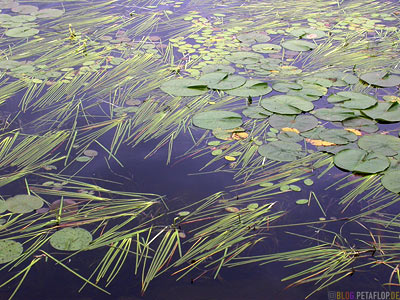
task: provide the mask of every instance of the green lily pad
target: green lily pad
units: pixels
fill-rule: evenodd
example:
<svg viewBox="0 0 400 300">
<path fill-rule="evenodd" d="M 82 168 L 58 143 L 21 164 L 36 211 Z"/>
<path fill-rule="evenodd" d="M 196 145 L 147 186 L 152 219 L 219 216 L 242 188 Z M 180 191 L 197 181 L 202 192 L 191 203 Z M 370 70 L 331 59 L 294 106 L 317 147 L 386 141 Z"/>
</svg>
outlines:
<svg viewBox="0 0 400 300">
<path fill-rule="evenodd" d="M 314 116 L 310 115 L 283 115 L 275 114 L 271 116 L 269 120 L 269 124 L 273 127 L 278 129 L 287 128 L 294 128 L 302 132 L 310 130 L 314 128 L 318 125 L 318 121 Z"/>
<path fill-rule="evenodd" d="M 241 87 L 225 91 L 230 95 L 244 97 L 255 97 L 265 95 L 271 92 L 272 88 L 268 85 L 268 83 L 260 81 L 261 80 L 250 79 L 243 85 Z"/>
<path fill-rule="evenodd" d="M 372 133 L 377 131 L 380 129 L 379 128 L 376 124 L 376 122 L 370 119 L 365 118 L 361 117 L 356 117 L 348 119 L 342 121 L 342 125 L 347 128 L 351 128 L 363 131 L 368 133 Z"/>
<path fill-rule="evenodd" d="M 340 129 L 327 129 L 323 131 L 319 135 L 321 140 L 333 143 L 339 145 L 344 145 L 357 140 L 357 136 L 353 133 L 346 130 Z"/>
<path fill-rule="evenodd" d="M 306 84 L 310 84 L 317 85 L 327 88 L 331 87 L 333 83 L 331 80 L 324 78 L 320 77 L 316 77 L 310 76 L 311 77 L 306 77 L 298 80 L 296 81 L 297 83 L 302 85 Z"/>
<path fill-rule="evenodd" d="M 291 31 L 290 34 L 296 37 L 303 39 L 316 39 L 321 38 L 326 36 L 325 32 L 323 31 L 311 28 L 298 28 Z"/>
<path fill-rule="evenodd" d="M 299 114 L 302 112 L 311 111 L 315 106 L 310 102 L 300 97 L 287 95 L 277 95 L 272 97 L 261 99 L 261 106 L 270 111 L 281 114 Z"/>
<path fill-rule="evenodd" d="M 311 179 L 306 179 L 303 181 L 306 186 L 310 186 L 314 184 L 314 181 Z"/>
<path fill-rule="evenodd" d="M 83 155 L 78 157 L 75 159 L 77 162 L 87 162 L 93 159 L 94 158 L 87 156 Z"/>
<path fill-rule="evenodd" d="M 281 46 L 274 44 L 267 43 L 263 43 L 261 44 L 257 44 L 252 46 L 252 50 L 259 53 L 274 53 L 279 52 L 282 48 Z"/>
<path fill-rule="evenodd" d="M 4 200 L 0 199 L 0 213 L 2 213 L 6 211 L 7 209 L 6 202 Z"/>
<path fill-rule="evenodd" d="M 228 90 L 237 88 L 245 84 L 246 80 L 247 79 L 243 77 L 238 75 L 230 75 L 226 73 L 222 72 L 212 72 L 214 73 L 209 73 L 205 74 L 199 78 L 199 81 L 207 85 L 207 87 L 211 89 L 224 90 Z"/>
<path fill-rule="evenodd" d="M 356 115 L 354 111 L 349 109 L 337 107 L 332 107 L 334 108 L 324 108 L 318 109 L 312 112 L 317 118 L 328 121 L 343 121 L 347 119 L 356 117 Z"/>
<path fill-rule="evenodd" d="M 304 205 L 309 203 L 309 200 L 307 199 L 298 199 L 300 200 L 296 200 L 296 204 L 300 205 Z"/>
<path fill-rule="evenodd" d="M 226 73 L 231 74 L 235 73 L 235 69 L 231 66 L 218 64 L 209 64 L 211 65 L 207 65 L 202 68 L 202 72 L 205 73 L 222 72 Z"/>
<path fill-rule="evenodd" d="M 0 240 L 0 264 L 2 264 L 7 263 L 16 259 L 23 253 L 23 248 L 22 244 L 13 240 Z"/>
<path fill-rule="evenodd" d="M 8 211 L 15 213 L 28 213 L 40 208 L 43 206 L 43 201 L 41 198 L 31 195 L 24 194 L 20 194 L 9 198 L 6 201 L 6 206 Z"/>
<path fill-rule="evenodd" d="M 254 107 L 249 107 L 243 110 L 242 112 L 246 117 L 254 119 L 263 119 L 268 117 L 272 115 L 272 112 L 270 112 L 262 107 L 258 106 Z"/>
<path fill-rule="evenodd" d="M 371 174 L 376 173 L 383 171 L 389 167 L 390 163 L 388 158 L 382 155 L 374 153 L 369 153 L 366 151 L 359 149 L 346 149 L 337 153 L 334 158 L 334 164 L 339 168 L 354 172 Z"/>
<path fill-rule="evenodd" d="M 359 80 L 355 75 L 348 73 L 343 73 L 339 71 L 331 70 L 332 71 L 327 71 L 319 73 L 316 76 L 324 78 L 327 78 L 331 80 L 333 86 L 345 86 L 355 84 L 360 81 Z"/>
<path fill-rule="evenodd" d="M 400 179 L 399 181 L 400 175 L 400 170 L 396 170 L 394 171 L 390 171 L 388 172 L 382 177 L 381 182 L 384 187 L 390 191 L 396 193 L 400 193 Z"/>
<path fill-rule="evenodd" d="M 272 160 L 279 161 L 293 161 L 305 156 L 305 154 L 302 150 L 302 146 L 294 142 L 278 141 L 274 141 L 263 145 L 258 148 L 258 151 L 260 155 Z"/>
<path fill-rule="evenodd" d="M 248 44 L 259 43 L 263 43 L 268 42 L 272 38 L 263 32 L 251 32 L 247 33 L 238 34 L 237 37 L 237 38 L 240 42 Z"/>
<path fill-rule="evenodd" d="M 11 11 L 16 12 L 22 14 L 27 14 L 36 13 L 39 9 L 38 7 L 31 5 L 19 5 L 11 9 L 13 10 Z"/>
<path fill-rule="evenodd" d="M 394 156 L 400 153 L 400 138 L 391 135 L 377 134 L 370 135 L 366 135 L 361 137 L 358 142 L 359 147 L 367 151 L 372 151 L 381 155 L 388 156 Z"/>
<path fill-rule="evenodd" d="M 281 131 L 277 136 L 278 139 L 282 141 L 291 142 L 297 143 L 298 142 L 302 141 L 304 138 L 297 133 L 296 132 L 286 131 Z"/>
<path fill-rule="evenodd" d="M 15 27 L 17 28 L 13 28 L 6 31 L 5 32 L 4 34 L 10 37 L 24 38 L 36 35 L 39 31 L 38 29 L 27 27 Z"/>
<path fill-rule="evenodd" d="M 259 204 L 257 203 L 251 203 L 247 205 L 247 209 L 252 210 L 256 210 L 259 206 Z"/>
<path fill-rule="evenodd" d="M 39 10 L 39 11 L 35 13 L 35 16 L 39 18 L 57 18 L 64 14 L 64 11 L 59 9 L 47 8 L 49 9 L 45 9 Z"/>
<path fill-rule="evenodd" d="M 257 63 L 259 60 L 264 58 L 262 54 L 252 52 L 240 51 L 239 52 L 235 52 L 226 56 L 225 55 L 225 59 L 233 63 L 238 64 L 244 64 L 244 65 Z"/>
<path fill-rule="evenodd" d="M 362 109 L 362 113 L 371 118 L 379 121 L 390 122 L 399 122 L 400 120 L 400 104 L 397 102 L 378 102 L 376 105 L 370 108 L 363 110 Z"/>
<path fill-rule="evenodd" d="M 50 239 L 50 243 L 52 247 L 58 250 L 67 251 L 75 251 L 79 250 L 84 249 L 89 245 L 92 240 L 92 236 L 90 232 L 82 228 L 65 228 L 56 232 L 52 235 Z"/>
<path fill-rule="evenodd" d="M 174 79 L 163 83 L 160 87 L 163 91 L 171 95 L 178 96 L 195 96 L 205 94 L 208 90 L 207 85 L 202 82 L 198 80 L 192 79 Z"/>
<path fill-rule="evenodd" d="M 205 129 L 213 130 L 218 128 L 221 129 L 232 129 L 238 127 L 242 124 L 242 117 L 238 114 L 233 112 L 227 111 L 216 111 L 218 110 L 213 111 L 200 112 L 194 115 L 192 121 L 195 126 Z"/>
<path fill-rule="evenodd" d="M 373 72 L 362 74 L 360 77 L 360 79 L 371 85 L 382 87 L 393 87 L 399 85 L 400 85 L 400 76 L 391 74 L 387 72 L 381 71 L 377 72 Z"/>
<path fill-rule="evenodd" d="M 314 49 L 316 46 L 316 44 L 307 41 L 301 40 L 289 40 L 282 42 L 280 45 L 286 49 L 293 51 L 308 51 Z"/>
<path fill-rule="evenodd" d="M 19 66 L 23 63 L 13 60 L 1 60 L 0 63 L 0 69 L 11 69 Z"/>
<path fill-rule="evenodd" d="M 293 90 L 297 91 L 302 89 L 302 86 L 299 84 L 291 82 L 279 82 L 274 84 L 273 83 L 272 87 L 274 90 L 279 92 L 286 93 L 292 90 Z"/>
<path fill-rule="evenodd" d="M 373 106 L 377 103 L 377 99 L 376 99 L 372 97 L 361 93 L 353 92 L 339 92 L 339 93 L 329 96 L 327 100 L 332 103 L 340 103 L 341 106 L 345 108 L 356 109 L 366 109 Z"/>
</svg>

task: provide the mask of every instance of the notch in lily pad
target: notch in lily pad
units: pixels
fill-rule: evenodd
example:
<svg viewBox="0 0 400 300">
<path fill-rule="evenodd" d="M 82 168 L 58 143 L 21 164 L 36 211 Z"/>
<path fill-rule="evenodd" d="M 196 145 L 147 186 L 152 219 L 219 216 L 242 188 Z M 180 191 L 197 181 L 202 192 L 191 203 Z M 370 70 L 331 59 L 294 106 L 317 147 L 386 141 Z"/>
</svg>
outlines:
<svg viewBox="0 0 400 300">
<path fill-rule="evenodd" d="M 160 86 L 161 90 L 171 95 L 176 96 L 196 96 L 204 94 L 208 91 L 207 85 L 203 82 L 193 79 L 175 79 L 165 82 Z"/>
<path fill-rule="evenodd" d="M 216 110 L 210 110 L 212 111 L 201 112 L 194 115 L 192 121 L 193 125 L 205 129 L 215 130 L 216 129 L 232 129 L 241 126 L 243 121 L 241 116 L 237 113 L 228 111 Z"/>
<path fill-rule="evenodd" d="M 50 239 L 50 243 L 52 247 L 58 250 L 67 251 L 75 251 L 85 249 L 89 245 L 92 240 L 92 236 L 90 232 L 82 228 L 65 228 L 56 232 L 52 235 Z"/>
</svg>

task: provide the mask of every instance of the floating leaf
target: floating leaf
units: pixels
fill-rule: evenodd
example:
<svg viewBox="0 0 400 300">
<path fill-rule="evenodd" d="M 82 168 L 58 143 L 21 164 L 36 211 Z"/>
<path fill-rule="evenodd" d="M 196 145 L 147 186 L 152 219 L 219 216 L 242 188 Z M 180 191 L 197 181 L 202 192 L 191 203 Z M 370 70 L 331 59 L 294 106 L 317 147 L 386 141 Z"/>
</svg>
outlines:
<svg viewBox="0 0 400 300">
<path fill-rule="evenodd" d="M 237 34 L 237 39 L 243 43 L 249 44 L 258 43 L 263 43 L 267 42 L 272 38 L 263 32 L 251 32 L 247 33 Z"/>
<path fill-rule="evenodd" d="M 250 79 L 243 85 L 241 87 L 225 91 L 230 95 L 245 97 L 255 97 L 265 95 L 271 92 L 272 88 L 268 85 L 268 83 L 260 81 L 261 80 Z"/>
<path fill-rule="evenodd" d="M 251 203 L 247 205 L 247 209 L 252 210 L 256 210 L 259 206 L 259 204 L 257 203 Z"/>
<path fill-rule="evenodd" d="M 314 49 L 316 46 L 316 44 L 307 41 L 301 40 L 289 40 L 282 42 L 280 45 L 286 49 L 294 51 L 308 51 Z"/>
<path fill-rule="evenodd" d="M 309 200 L 307 199 L 298 199 L 300 200 L 296 200 L 296 204 L 300 205 L 304 205 L 309 203 Z"/>
<path fill-rule="evenodd" d="M 353 133 L 346 130 L 340 129 L 327 129 L 323 131 L 319 135 L 322 140 L 330 142 L 339 145 L 344 145 L 357 140 L 357 136 Z"/>
<path fill-rule="evenodd" d="M 296 28 L 290 32 L 290 34 L 301 39 L 303 38 L 306 39 L 316 39 L 321 38 L 326 36 L 325 32 L 323 31 L 312 28 Z"/>
<path fill-rule="evenodd" d="M 258 148 L 258 151 L 260 155 L 272 160 L 281 161 L 293 161 L 298 159 L 304 156 L 305 154 L 302 150 L 301 145 L 291 142 L 280 141 L 271 142 L 263 145 Z"/>
<path fill-rule="evenodd" d="M 194 115 L 192 121 L 195 126 L 206 129 L 211 129 L 211 130 L 219 128 L 222 129 L 232 129 L 241 125 L 242 123 L 242 119 L 240 115 L 236 113 L 228 111 L 207 111 L 205 112 L 201 112 Z"/>
<path fill-rule="evenodd" d="M 95 150 L 88 149 L 84 151 L 83 154 L 89 157 L 94 157 L 98 155 L 98 152 Z"/>
<path fill-rule="evenodd" d="M 314 181 L 311 179 L 306 179 L 303 181 L 305 185 L 309 186 L 313 185 Z"/>
<path fill-rule="evenodd" d="M 79 250 L 84 249 L 89 245 L 92 240 L 92 235 L 86 230 L 82 228 L 65 228 L 56 232 L 52 235 L 50 239 L 50 243 L 52 247 L 58 250 L 67 251 L 75 251 Z"/>
<path fill-rule="evenodd" d="M 249 107 L 243 110 L 242 113 L 247 117 L 254 119 L 263 119 L 268 117 L 272 115 L 272 112 L 270 112 L 262 107 L 258 106 L 254 107 Z"/>
<path fill-rule="evenodd" d="M 376 120 L 388 122 L 399 122 L 400 120 L 400 104 L 397 102 L 379 102 L 374 106 L 365 110 L 362 110 L 362 113 L 371 118 Z"/>
<path fill-rule="evenodd" d="M 191 213 L 188 211 L 181 211 L 177 213 L 179 215 L 177 216 L 183 217 L 187 216 Z"/>
<path fill-rule="evenodd" d="M 303 137 L 298 134 L 299 133 L 288 131 L 282 131 L 284 132 L 280 132 L 277 136 L 278 139 L 282 141 L 293 142 L 299 142 L 303 140 Z"/>
<path fill-rule="evenodd" d="M 355 109 L 366 109 L 370 107 L 371 107 L 377 103 L 376 99 L 370 96 L 361 93 L 351 92 L 340 92 L 338 93 L 330 96 L 327 100 L 332 103 L 341 103 L 341 106 L 346 108 Z"/>
<path fill-rule="evenodd" d="M 18 258 L 23 252 L 23 248 L 22 244 L 13 240 L 8 240 L 2 239 L 4 240 L 0 240 L 0 264 L 3 264 L 14 260 Z"/>
<path fill-rule="evenodd" d="M 355 117 L 356 115 L 354 111 L 349 109 L 337 107 L 333 107 L 335 108 L 324 108 L 318 109 L 313 112 L 312 112 L 317 118 L 328 121 L 343 121 L 347 119 Z"/>
<path fill-rule="evenodd" d="M 233 74 L 235 71 L 236 70 L 232 67 L 227 65 L 215 64 L 209 64 L 211 65 L 207 65 L 202 68 L 202 72 L 205 73 L 222 72 L 230 74 Z"/>
<path fill-rule="evenodd" d="M 394 171 L 390 171 L 388 172 L 382 177 L 381 182 L 384 187 L 390 191 L 396 193 L 400 193 L 400 179 L 399 181 L 400 175 L 400 170 L 396 170 Z"/>
<path fill-rule="evenodd" d="M 35 13 L 35 16 L 39 18 L 57 18 L 64 14 L 64 11 L 59 9 L 47 8 L 49 9 L 45 9 L 39 10 L 39 11 Z"/>
<path fill-rule="evenodd" d="M 92 158 L 93 157 L 85 156 L 80 156 L 75 159 L 77 162 L 87 162 L 91 160 Z"/>
<path fill-rule="evenodd" d="M 262 43 L 264 44 L 257 44 L 252 46 L 252 50 L 256 52 L 263 53 L 274 53 L 279 52 L 282 48 L 281 46 L 274 44 L 266 43 Z"/>
<path fill-rule="evenodd" d="M 222 72 L 214 72 L 212 73 L 208 73 L 204 75 L 199 78 L 199 81 L 207 85 L 207 87 L 211 89 L 226 90 L 234 89 L 244 85 L 247 79 L 243 77 L 238 75 L 230 75 L 226 73 Z"/>
<path fill-rule="evenodd" d="M 400 76 L 391 74 L 387 72 L 383 71 L 379 71 L 377 72 L 373 72 L 362 74 L 360 77 L 360 79 L 371 85 L 382 87 L 393 87 L 399 85 L 400 85 Z"/>
<path fill-rule="evenodd" d="M 299 116 L 291 115 L 283 115 L 275 114 L 271 116 L 269 120 L 269 124 L 273 127 L 279 129 L 288 128 L 292 128 L 296 129 L 300 132 L 302 132 L 310 130 L 314 128 L 318 125 L 318 121 L 314 116 L 310 115 L 297 115 Z"/>
<path fill-rule="evenodd" d="M 347 119 L 341 122 L 344 127 L 348 127 L 360 130 L 365 132 L 372 133 L 378 131 L 379 127 L 377 126 L 375 121 L 366 118 L 360 117 L 356 117 L 348 119 Z"/>
<path fill-rule="evenodd" d="M 0 199 L 0 214 L 6 211 L 7 209 L 6 202 L 4 200 Z"/>
<path fill-rule="evenodd" d="M 400 153 L 400 138 L 391 135 L 375 134 L 370 135 L 366 135 L 360 138 L 358 142 L 359 147 L 367 151 L 372 151 L 381 155 L 388 156 L 394 156 Z"/>
<path fill-rule="evenodd" d="M 43 200 L 40 198 L 36 196 L 24 194 L 20 194 L 14 196 L 7 199 L 5 205 L 6 203 L 7 210 L 14 213 L 28 213 L 40 208 L 43 206 Z"/>
<path fill-rule="evenodd" d="M 299 113 L 313 110 L 314 106 L 311 102 L 307 101 L 300 97 L 295 96 L 281 95 L 272 96 L 272 97 L 261 99 L 261 106 L 270 111 L 281 114 L 301 114 Z M 288 125 L 284 127 L 289 127 Z"/>
<path fill-rule="evenodd" d="M 291 82 L 280 82 L 273 84 L 272 88 L 276 91 L 280 92 L 285 93 L 291 90 L 295 90 L 295 91 L 303 89 L 301 88 L 303 87 L 299 84 Z"/>
<path fill-rule="evenodd" d="M 14 37 L 23 38 L 32 36 L 36 35 L 39 31 L 38 29 L 27 27 L 15 27 L 17 28 L 13 28 L 6 31 L 5 32 L 4 34 L 10 37 Z"/>
<path fill-rule="evenodd" d="M 346 149 L 337 153 L 334 158 L 334 162 L 337 167 L 350 171 L 361 173 L 365 173 L 370 174 L 377 173 L 383 171 L 389 167 L 390 163 L 387 157 L 374 153 L 369 153 L 366 151 L 359 149 Z"/>
<path fill-rule="evenodd" d="M 235 52 L 226 56 L 225 55 L 225 59 L 233 63 L 246 65 L 249 64 L 253 64 L 259 62 L 259 60 L 264 58 L 261 54 L 252 52 L 238 51 L 240 52 Z"/>
<path fill-rule="evenodd" d="M 224 156 L 225 160 L 230 161 L 236 161 L 236 158 L 232 156 L 228 155 Z"/>
<path fill-rule="evenodd" d="M 171 95 L 180 96 L 194 96 L 201 95 L 207 92 L 208 90 L 207 85 L 200 81 L 193 79 L 173 79 L 162 84 L 160 88 L 165 92 Z"/>
</svg>

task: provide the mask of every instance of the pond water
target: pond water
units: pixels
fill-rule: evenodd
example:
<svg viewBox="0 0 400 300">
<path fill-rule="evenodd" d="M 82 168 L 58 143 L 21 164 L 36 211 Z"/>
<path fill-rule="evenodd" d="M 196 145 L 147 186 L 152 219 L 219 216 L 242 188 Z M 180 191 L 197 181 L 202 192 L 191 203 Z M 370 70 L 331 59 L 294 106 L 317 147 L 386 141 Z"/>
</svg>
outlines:
<svg viewBox="0 0 400 300">
<path fill-rule="evenodd" d="M 0 227 L 0 299 L 194 299 L 400 299 L 400 197 L 400 29 L 400 6 L 398 1 L 346 0 L 325 1 L 209 0 L 65 1 L 60 2 L 0 0 Z"/>
</svg>

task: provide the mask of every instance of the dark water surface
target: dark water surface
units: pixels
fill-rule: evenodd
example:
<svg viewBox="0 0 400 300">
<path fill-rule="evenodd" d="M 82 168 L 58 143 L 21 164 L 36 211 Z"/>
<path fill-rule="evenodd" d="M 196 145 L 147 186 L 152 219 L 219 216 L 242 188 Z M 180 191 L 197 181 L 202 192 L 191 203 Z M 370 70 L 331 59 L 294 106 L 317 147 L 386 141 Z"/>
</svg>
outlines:
<svg viewBox="0 0 400 300">
<path fill-rule="evenodd" d="M 400 285 L 400 225 L 399 221 L 400 111 L 400 5 L 398 1 L 325 0 L 313 1 L 208 1 L 186 0 L 29 2 L 25 1 L 0 0 L 0 175 L 1 217 L 0 246 L 1 280 L 0 299 L 113 299 L 124 300 L 147 299 L 236 300 L 245 299 L 400 299 L 400 295 L 389 298 L 356 298 L 357 292 L 398 292 Z M 52 237 L 68 228 L 82 228 L 94 239 L 81 245 L 79 236 L 68 237 L 57 247 Z M 75 200 L 60 216 L 56 201 Z M 13 205 L 14 195 L 23 195 L 29 199 Z M 359 140 L 369 136 L 377 138 L 366 146 Z M 120 252 L 109 252 L 125 243 L 131 245 Z M 94 284 L 79 291 L 85 279 Z M 163 252 L 160 245 L 167 241 L 172 246 Z M 156 274 L 149 276 L 149 271 L 157 261 Z M 295 203 L 306 198 L 308 203 Z"/>
</svg>

